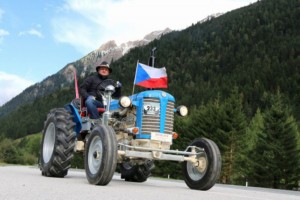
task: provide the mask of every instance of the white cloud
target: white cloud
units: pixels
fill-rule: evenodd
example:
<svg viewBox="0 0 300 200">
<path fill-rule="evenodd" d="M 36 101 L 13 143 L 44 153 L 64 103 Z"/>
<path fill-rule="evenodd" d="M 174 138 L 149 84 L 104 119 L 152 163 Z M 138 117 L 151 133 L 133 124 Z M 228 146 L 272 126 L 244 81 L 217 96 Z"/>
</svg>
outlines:
<svg viewBox="0 0 300 200">
<path fill-rule="evenodd" d="M 10 34 L 9 33 L 9 32 L 3 29 L 0 29 L 0 37 L 2 37 Z"/>
<path fill-rule="evenodd" d="M 2 43 L 5 36 L 9 35 L 9 32 L 3 29 L 0 29 L 0 45 Z"/>
<path fill-rule="evenodd" d="M 27 35 L 38 36 L 36 37 L 43 38 L 44 37 L 42 33 L 39 31 L 35 29 L 31 29 L 27 31 L 23 31 L 19 33 L 20 36 Z"/>
<path fill-rule="evenodd" d="M 66 3 L 60 7 L 58 14 L 52 21 L 54 37 L 57 41 L 69 44 L 75 47 L 82 53 L 87 53 L 98 47 L 104 42 L 114 39 L 119 43 L 131 40 L 142 39 L 143 36 L 153 31 L 168 28 L 175 30 L 180 30 L 186 28 L 194 23 L 196 23 L 209 15 L 217 13 L 223 13 L 249 4 L 251 0 L 209 0 L 205 1 L 199 0 L 190 0 L 186 1 L 178 0 L 116 0 L 84 0 L 66 0 Z"/>
<path fill-rule="evenodd" d="M 53 24 L 54 32 L 54 37 L 58 42 L 70 44 L 72 46 L 73 46 L 80 52 L 86 53 L 97 47 L 97 43 L 94 41 L 97 37 L 94 32 L 92 27 L 85 23 L 81 23 L 73 21 L 71 21 L 67 19 L 61 19 L 60 18 L 59 23 L 54 22 Z"/>
<path fill-rule="evenodd" d="M 0 28 L 0 45 L 2 43 L 5 36 L 9 35 L 9 32 L 5 30 Z M 4 12 L 0 7 L 0 23 L 2 21 L 2 17 L 4 13 Z"/>
<path fill-rule="evenodd" d="M 2 71 L 0 71 L 0 85 L 1 89 L 0 98 L 0 106 L 1 106 L 8 101 L 20 93 L 29 86 L 33 84 L 33 82 L 29 80 L 24 79 L 21 77 L 11 74 L 6 73 Z"/>
</svg>

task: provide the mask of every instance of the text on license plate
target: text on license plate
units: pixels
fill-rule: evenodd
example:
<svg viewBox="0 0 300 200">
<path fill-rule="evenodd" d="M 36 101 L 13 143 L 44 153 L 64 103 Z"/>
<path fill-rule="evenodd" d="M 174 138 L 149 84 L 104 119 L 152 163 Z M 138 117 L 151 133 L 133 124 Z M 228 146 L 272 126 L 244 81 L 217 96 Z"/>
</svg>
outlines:
<svg viewBox="0 0 300 200">
<path fill-rule="evenodd" d="M 144 114 L 149 115 L 159 115 L 160 111 L 160 104 L 155 102 L 145 102 L 143 108 L 144 106 Z"/>
<path fill-rule="evenodd" d="M 170 134 L 164 134 L 156 132 L 151 132 L 151 140 L 155 140 L 164 142 L 168 142 L 172 143 L 172 135 Z"/>
</svg>

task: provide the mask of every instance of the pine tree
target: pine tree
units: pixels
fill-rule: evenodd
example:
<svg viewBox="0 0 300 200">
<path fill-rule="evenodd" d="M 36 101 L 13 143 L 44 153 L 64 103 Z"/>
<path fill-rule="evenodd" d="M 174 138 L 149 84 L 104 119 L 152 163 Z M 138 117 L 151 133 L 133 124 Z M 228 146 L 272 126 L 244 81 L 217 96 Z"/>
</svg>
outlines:
<svg viewBox="0 0 300 200">
<path fill-rule="evenodd" d="M 260 147 L 260 145 L 265 146 L 265 135 L 263 131 L 264 129 L 264 119 L 260 109 L 257 109 L 255 116 L 252 119 L 247 129 L 247 133 L 250 137 L 249 148 L 250 150 L 248 156 L 249 156 L 249 160 L 247 178 L 249 182 L 249 185 L 258 185 L 257 181 L 259 181 L 255 178 L 252 177 L 256 177 L 259 179 L 258 177 L 260 173 L 257 174 L 255 171 L 262 170 L 265 168 L 264 161 L 263 157 L 261 155 L 261 151 L 259 151 Z"/>
<path fill-rule="evenodd" d="M 236 86 L 232 91 L 230 97 L 226 100 L 222 106 L 222 114 L 223 118 L 222 121 L 222 125 L 220 129 L 223 134 L 224 141 L 223 142 L 225 147 L 222 152 L 222 157 L 223 163 L 222 172 L 223 170 L 222 176 L 223 182 L 228 183 L 239 183 L 246 177 L 246 172 L 245 163 L 247 163 L 248 157 L 247 158 L 248 150 L 248 138 L 246 130 L 247 123 L 245 114 L 243 110 L 243 106 L 242 101 L 243 100 L 242 96 L 239 92 Z"/>
<path fill-rule="evenodd" d="M 271 95 L 270 100 L 270 106 L 264 115 L 264 126 L 263 131 L 258 134 L 258 141 L 255 150 L 256 152 L 254 170 L 254 177 L 255 185 L 267 187 L 290 189 L 295 186 L 300 179 L 299 171 L 300 159 L 299 148 L 298 144 L 299 140 L 299 133 L 296 121 L 291 114 L 291 110 L 284 103 L 282 95 L 278 90 L 275 95 Z"/>
</svg>

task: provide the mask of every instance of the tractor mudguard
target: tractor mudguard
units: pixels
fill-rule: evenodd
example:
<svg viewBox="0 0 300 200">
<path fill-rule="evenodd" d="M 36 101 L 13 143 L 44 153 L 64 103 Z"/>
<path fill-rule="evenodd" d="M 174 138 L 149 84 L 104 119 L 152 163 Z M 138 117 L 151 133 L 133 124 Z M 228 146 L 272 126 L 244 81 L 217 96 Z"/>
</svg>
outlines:
<svg viewBox="0 0 300 200">
<path fill-rule="evenodd" d="M 69 110 L 72 114 L 74 116 L 73 120 L 76 124 L 74 128 L 74 129 L 77 134 L 77 136 L 80 132 L 82 128 L 82 121 L 78 111 L 74 106 L 74 105 L 71 104 L 73 103 L 70 103 L 65 105 L 65 109 Z"/>
</svg>

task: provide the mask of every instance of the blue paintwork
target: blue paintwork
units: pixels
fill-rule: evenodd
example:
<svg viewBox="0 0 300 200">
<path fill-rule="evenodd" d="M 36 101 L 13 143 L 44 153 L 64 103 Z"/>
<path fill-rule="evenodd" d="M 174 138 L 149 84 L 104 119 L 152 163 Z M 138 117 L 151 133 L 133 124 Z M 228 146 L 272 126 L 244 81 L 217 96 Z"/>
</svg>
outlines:
<svg viewBox="0 0 300 200">
<path fill-rule="evenodd" d="M 82 128 L 82 123 L 81 116 L 79 114 L 77 109 L 70 103 L 71 104 L 68 104 L 64 107 L 67 109 L 71 111 L 74 117 L 73 121 L 76 123 L 75 127 L 74 129 L 77 135 L 77 137 L 80 132 Z"/>
<path fill-rule="evenodd" d="M 119 100 L 112 100 L 110 106 L 110 110 L 113 111 L 121 108 L 119 104 Z"/>
</svg>

